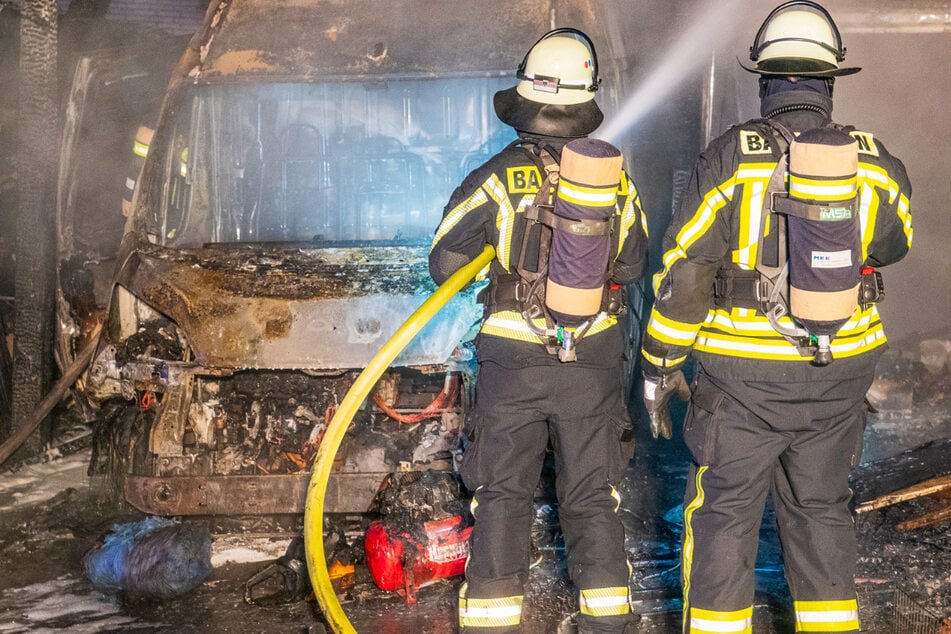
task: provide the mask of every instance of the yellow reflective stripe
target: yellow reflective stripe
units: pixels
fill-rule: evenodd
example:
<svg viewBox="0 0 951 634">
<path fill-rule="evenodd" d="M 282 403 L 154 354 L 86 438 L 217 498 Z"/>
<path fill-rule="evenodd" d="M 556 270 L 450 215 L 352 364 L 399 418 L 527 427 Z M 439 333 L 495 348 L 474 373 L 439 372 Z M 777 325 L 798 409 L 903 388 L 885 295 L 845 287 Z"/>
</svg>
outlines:
<svg viewBox="0 0 951 634">
<path fill-rule="evenodd" d="M 616 256 L 620 254 L 632 228 L 640 215 L 641 226 L 645 236 L 649 236 L 646 218 L 640 207 L 639 196 L 633 181 L 628 180 L 626 174 L 622 180 L 622 184 L 626 182 L 628 192 L 622 209 L 618 212 L 620 216 L 620 230 Z M 621 191 L 622 196 L 626 193 Z"/>
<path fill-rule="evenodd" d="M 857 599 L 828 601 L 794 601 L 797 625 L 796 632 L 833 632 L 856 631 L 860 628 Z"/>
<path fill-rule="evenodd" d="M 647 329 L 649 335 L 662 342 L 672 345 L 688 347 L 692 345 L 702 324 L 689 324 L 664 317 L 655 307 L 651 314 Z"/>
<path fill-rule="evenodd" d="M 693 349 L 700 352 L 747 358 L 794 361 L 808 361 L 812 359 L 800 355 L 795 347 L 777 334 L 775 338 L 756 339 L 747 337 L 735 336 L 713 331 L 700 331 Z M 881 323 L 871 328 L 860 338 L 833 338 L 831 347 L 833 356 L 837 358 L 844 358 L 858 355 L 885 344 L 887 340 Z"/>
<path fill-rule="evenodd" d="M 497 253 L 496 257 L 506 271 L 510 271 L 511 243 L 515 220 L 516 212 L 512 204 L 505 186 L 496 175 L 492 174 L 482 186 L 491 200 L 495 202 L 498 208 L 496 216 L 496 226 L 499 236 L 498 244 L 496 245 Z"/>
<path fill-rule="evenodd" d="M 699 634 L 717 633 L 748 634 L 752 632 L 752 620 L 753 608 L 751 607 L 735 611 L 718 611 L 690 608 L 690 627 L 689 632 Z"/>
<path fill-rule="evenodd" d="M 616 505 L 613 512 L 617 513 L 622 502 L 621 497 L 619 493 L 613 485 L 611 485 L 611 497 L 616 501 Z"/>
<path fill-rule="evenodd" d="M 620 178 L 618 186 L 618 196 L 625 196 L 636 197 L 637 193 L 632 180 L 629 177 L 625 170 L 622 167 L 620 174 Z"/>
<path fill-rule="evenodd" d="M 583 614 L 596 617 L 600 617 L 622 615 L 630 613 L 629 591 L 625 585 L 616 587 L 611 587 L 584 589 L 579 592 L 579 611 Z"/>
<path fill-rule="evenodd" d="M 910 248 L 913 238 L 912 219 L 910 211 L 910 203 L 906 193 L 901 192 L 896 181 L 890 177 L 884 169 L 874 164 L 860 162 L 858 172 L 860 186 L 863 185 L 863 202 L 868 209 L 871 199 L 877 199 L 877 195 L 874 191 L 873 187 L 884 189 L 888 192 L 888 202 L 893 205 L 897 199 L 897 212 L 903 227 Z M 866 227 L 863 222 L 863 234 L 870 234 L 872 227 Z"/>
<path fill-rule="evenodd" d="M 776 160 L 769 162 L 745 162 L 740 165 L 736 172 L 736 182 L 745 184 L 752 181 L 758 181 L 767 182 L 771 177 L 776 165 Z"/>
<path fill-rule="evenodd" d="M 483 487 L 484 486 L 479 486 L 473 494 L 472 498 L 470 502 L 470 512 L 474 519 L 476 514 L 479 504 L 477 500 L 477 496 Z"/>
<path fill-rule="evenodd" d="M 789 177 L 789 193 L 799 198 L 822 201 L 836 201 L 849 199 L 855 196 L 857 189 L 857 177 L 853 176 L 848 178 L 819 180 L 801 176 L 791 173 Z"/>
<path fill-rule="evenodd" d="M 135 155 L 143 158 L 147 157 L 149 146 L 148 144 L 135 140 L 133 147 L 133 151 Z"/>
<path fill-rule="evenodd" d="M 523 596 L 514 596 L 488 599 L 472 598 L 467 596 L 468 590 L 468 584 L 464 582 L 459 591 L 459 623 L 461 627 L 501 627 L 519 625 L 521 616 Z"/>
<path fill-rule="evenodd" d="M 731 254 L 731 262 L 751 270 L 755 267 L 758 247 L 763 225 L 762 209 L 764 200 L 764 194 L 769 176 L 764 179 L 744 184 L 741 204 L 740 223 L 738 237 L 738 249 Z M 768 225 L 768 216 L 766 220 Z"/>
<path fill-rule="evenodd" d="M 685 361 L 687 357 L 686 355 L 675 358 L 658 357 L 648 353 L 642 349 L 642 354 L 643 358 L 655 366 L 662 367 L 671 368 Z"/>
<path fill-rule="evenodd" d="M 683 594 L 683 620 L 687 621 L 690 608 L 689 602 L 691 585 L 692 561 L 695 546 L 692 523 L 693 513 L 703 506 L 705 496 L 701 478 L 708 468 L 707 466 L 699 466 L 695 476 L 696 497 L 684 508 L 684 540 L 682 548 Z"/>
<path fill-rule="evenodd" d="M 616 186 L 601 187 L 587 186 L 569 181 L 561 177 L 559 181 L 557 194 L 558 198 L 570 203 L 594 207 L 605 207 L 612 206 L 616 203 L 618 191 Z"/>
<path fill-rule="evenodd" d="M 546 343 L 531 330 L 520 313 L 516 311 L 499 311 L 489 316 L 482 324 L 481 332 L 492 335 L 523 341 L 537 343 Z M 604 313 L 600 313 L 585 334 L 585 337 L 602 332 L 617 323 L 617 317 Z M 532 321 L 539 329 L 546 329 L 544 318 L 538 318 Z"/>
<path fill-rule="evenodd" d="M 443 218 L 437 230 L 432 243 L 434 246 L 447 234 L 472 210 L 487 202 L 488 198 L 483 190 L 479 189 L 458 204 Z"/>
<path fill-rule="evenodd" d="M 715 220 L 717 211 L 723 207 L 732 197 L 735 185 L 735 176 L 731 176 L 727 181 L 707 192 L 693 216 L 685 223 L 676 236 L 676 245 L 663 255 L 663 267 L 653 278 L 654 293 L 657 294 L 661 281 L 678 260 L 686 258 L 686 252 L 693 243 L 703 236 Z"/>
<path fill-rule="evenodd" d="M 907 244 L 909 248 L 912 247 L 913 239 L 912 216 L 910 212 L 910 202 L 904 194 L 900 195 L 897 207 L 897 214 L 902 222 L 903 230 L 906 236 Z"/>
<path fill-rule="evenodd" d="M 709 314 L 701 328 L 703 330 L 717 330 L 740 336 L 747 336 L 760 337 L 774 335 L 778 335 L 766 317 L 752 309 L 738 308 L 718 309 Z M 874 305 L 866 309 L 858 309 L 839 330 L 836 338 L 864 336 L 871 326 L 880 323 L 880 317 Z M 781 324 L 789 326 L 793 325 L 789 318 L 784 316 L 779 320 Z"/>
</svg>

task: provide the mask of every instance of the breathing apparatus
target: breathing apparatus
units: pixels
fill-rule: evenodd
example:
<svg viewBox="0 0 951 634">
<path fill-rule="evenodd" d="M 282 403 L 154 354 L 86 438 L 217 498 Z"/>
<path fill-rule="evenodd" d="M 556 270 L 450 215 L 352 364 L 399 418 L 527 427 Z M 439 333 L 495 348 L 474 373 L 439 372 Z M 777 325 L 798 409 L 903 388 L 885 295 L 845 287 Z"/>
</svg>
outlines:
<svg viewBox="0 0 951 634">
<path fill-rule="evenodd" d="M 576 347 L 602 312 L 617 314 L 621 309 L 620 288 L 608 285 L 616 247 L 615 211 L 622 172 L 623 157 L 617 148 L 602 140 L 584 138 L 571 141 L 564 146 L 559 163 L 550 158 L 544 166 L 547 176 L 537 194 L 534 202 L 525 212 L 526 225 L 515 269 L 514 292 L 515 308 L 521 313 L 526 324 L 562 362 L 576 361 Z M 526 261 L 528 252 L 537 253 L 537 262 L 531 263 Z M 537 241 L 537 248 L 531 248 L 533 239 Z M 543 320 L 545 325 L 541 327 L 536 320 Z M 554 203 L 550 202 L 554 188 Z"/>
<path fill-rule="evenodd" d="M 788 162 L 788 190 L 784 191 L 768 188 L 762 223 L 775 223 L 776 253 L 779 258 L 774 267 L 767 264 L 763 254 L 767 251 L 764 235 L 759 244 L 756 269 L 762 274 L 764 309 L 773 328 L 797 346 L 804 355 L 812 354 L 814 365 L 827 365 L 832 362 L 831 340 L 857 309 L 862 281 L 861 233 L 859 221 L 857 181 L 857 141 L 841 128 L 829 126 L 806 131 L 795 138 L 777 123 L 773 123 L 788 143 L 788 157 L 784 154 L 774 173 L 786 171 Z M 779 322 L 780 318 L 788 314 L 793 324 Z"/>
</svg>

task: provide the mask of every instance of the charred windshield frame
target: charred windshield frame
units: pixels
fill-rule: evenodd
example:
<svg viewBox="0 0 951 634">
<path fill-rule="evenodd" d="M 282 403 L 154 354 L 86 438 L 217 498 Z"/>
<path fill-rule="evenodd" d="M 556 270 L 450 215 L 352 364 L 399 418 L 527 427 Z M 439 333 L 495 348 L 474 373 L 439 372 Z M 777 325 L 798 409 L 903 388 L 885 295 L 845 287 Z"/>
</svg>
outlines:
<svg viewBox="0 0 951 634">
<path fill-rule="evenodd" d="M 185 87 L 162 135 L 161 174 L 151 180 L 145 228 L 151 242 L 175 248 L 266 243 L 299 244 L 314 247 L 375 245 L 428 246 L 452 190 L 465 176 L 516 137 L 514 131 L 496 119 L 491 101 L 495 92 L 511 85 L 511 77 L 481 75 L 446 78 L 390 78 L 378 81 L 339 81 L 316 83 L 205 84 Z"/>
</svg>

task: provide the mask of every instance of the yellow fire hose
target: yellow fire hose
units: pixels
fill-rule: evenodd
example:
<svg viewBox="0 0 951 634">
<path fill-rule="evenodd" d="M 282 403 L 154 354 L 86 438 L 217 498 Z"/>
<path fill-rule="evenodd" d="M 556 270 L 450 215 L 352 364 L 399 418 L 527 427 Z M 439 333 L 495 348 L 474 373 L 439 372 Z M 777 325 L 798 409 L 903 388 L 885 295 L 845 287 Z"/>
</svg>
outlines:
<svg viewBox="0 0 951 634">
<path fill-rule="evenodd" d="M 357 378 L 345 396 L 329 424 L 318 449 L 306 496 L 304 518 L 304 538 L 307 569 L 319 605 L 333 632 L 350 634 L 356 632 L 343 610 L 332 587 L 323 546 L 323 511 L 327 484 L 334 459 L 348 427 L 360 406 L 383 373 L 397 356 L 442 307 L 489 263 L 495 254 L 493 246 L 487 246 L 477 258 L 457 271 L 444 283 L 407 319 L 374 357 Z"/>
</svg>

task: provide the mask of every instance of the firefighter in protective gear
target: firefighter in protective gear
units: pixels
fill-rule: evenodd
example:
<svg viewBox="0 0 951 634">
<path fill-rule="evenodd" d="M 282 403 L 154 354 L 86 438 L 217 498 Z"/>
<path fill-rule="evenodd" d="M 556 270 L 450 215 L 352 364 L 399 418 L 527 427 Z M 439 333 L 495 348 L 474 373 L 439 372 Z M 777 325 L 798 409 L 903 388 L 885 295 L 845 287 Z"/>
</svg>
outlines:
<svg viewBox="0 0 951 634">
<path fill-rule="evenodd" d="M 599 146 L 586 136 L 599 126 L 603 116 L 593 98 L 599 82 L 594 48 L 586 35 L 573 29 L 557 29 L 543 36 L 530 50 L 518 70 L 518 85 L 495 94 L 494 103 L 498 117 L 517 131 L 519 139 L 470 173 L 452 195 L 434 237 L 430 258 L 430 274 L 439 284 L 492 243 L 497 254 L 485 273 L 490 281 L 484 292 L 485 316 L 476 342 L 480 366 L 475 407 L 466 423 L 467 445 L 459 472 L 472 495 L 474 522 L 465 583 L 459 591 L 459 621 L 463 632 L 518 632 L 529 565 L 533 501 L 549 442 L 555 456 L 559 514 L 568 554 L 569 574 L 579 592 L 579 631 L 633 631 L 634 619 L 629 597 L 630 568 L 625 556 L 623 527 L 617 514 L 620 503 L 618 486 L 630 458 L 623 448 L 632 431 L 622 384 L 625 338 L 616 315 L 603 307 L 593 319 L 571 362 L 560 361 L 536 332 L 546 324 L 540 316 L 530 325 L 518 307 L 519 263 L 539 265 L 541 237 L 530 235 L 528 215 L 568 143 Z M 613 238 L 606 273 L 608 285 L 627 285 L 639 279 L 646 266 L 646 223 L 633 180 L 622 172 L 611 190 Z"/>
<path fill-rule="evenodd" d="M 132 215 L 133 198 L 136 184 L 148 153 L 154 133 L 153 129 L 142 124 L 137 128 L 133 145 L 132 159 L 127 168 L 124 193 L 122 201 L 122 211 L 124 216 L 128 217 Z"/>
<path fill-rule="evenodd" d="M 774 176 L 789 193 L 804 183 L 819 193 L 829 184 L 822 179 L 803 179 L 794 168 L 777 170 L 790 139 L 824 139 L 847 134 L 856 142 L 854 175 L 839 182 L 857 204 L 842 207 L 841 214 L 859 213 L 859 260 L 865 270 L 897 262 L 912 244 L 911 187 L 903 164 L 872 134 L 832 123 L 832 90 L 835 77 L 859 70 L 840 67 L 845 51 L 831 16 L 815 2 L 783 3 L 767 17 L 751 49 L 752 66 L 744 68 L 759 75 L 761 117 L 735 126 L 713 141 L 700 156 L 680 206 L 665 234 L 662 268 L 653 279 L 655 299 L 642 347 L 646 406 L 660 421 L 666 415 L 666 401 L 683 379 L 679 375 L 689 354 L 696 360 L 696 376 L 684 424 L 684 440 L 693 458 L 684 499 L 682 566 L 685 633 L 751 632 L 757 538 L 767 495 L 771 493 L 783 549 L 785 574 L 794 604 L 798 632 L 859 632 L 858 609 L 853 578 L 856 556 L 848 474 L 859 459 L 867 412 L 864 398 L 887 340 L 873 297 L 860 300 L 830 341 L 833 363 L 817 363 L 809 341 L 793 342 L 776 329 L 764 312 L 764 277 L 757 269 L 758 258 L 780 261 L 809 252 L 818 274 L 827 262 L 850 259 L 814 246 L 788 243 L 786 254 L 778 253 L 780 214 L 764 212 L 776 203 L 770 183 Z M 812 202 L 813 210 L 831 212 L 820 202 Z M 794 326 L 788 314 L 779 325 Z"/>
</svg>

